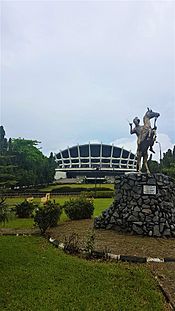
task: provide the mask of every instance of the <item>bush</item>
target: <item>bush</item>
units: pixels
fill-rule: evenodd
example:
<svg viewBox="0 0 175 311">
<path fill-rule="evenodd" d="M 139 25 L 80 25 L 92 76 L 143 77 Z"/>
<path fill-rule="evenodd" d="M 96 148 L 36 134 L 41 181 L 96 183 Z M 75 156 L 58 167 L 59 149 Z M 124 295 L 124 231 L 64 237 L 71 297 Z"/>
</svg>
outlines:
<svg viewBox="0 0 175 311">
<path fill-rule="evenodd" d="M 20 218 L 28 218 L 32 216 L 32 213 L 34 209 L 37 206 L 31 202 L 29 202 L 25 199 L 22 203 L 16 204 L 14 209 L 12 210 L 14 210 L 16 215 Z"/>
<path fill-rule="evenodd" d="M 93 251 L 94 251 L 95 241 L 95 232 L 93 228 L 90 232 L 89 230 L 85 243 L 85 249 L 84 247 L 85 252 L 89 253 L 87 255 L 87 257 L 90 257 Z"/>
<path fill-rule="evenodd" d="M 72 198 L 68 201 L 65 202 L 63 206 L 66 214 L 71 220 L 85 219 L 89 218 L 93 215 L 94 209 L 93 200 L 82 195 L 77 198 L 73 199 Z"/>
<path fill-rule="evenodd" d="M 64 251 L 67 253 L 72 254 L 76 254 L 80 252 L 79 240 L 79 236 L 75 233 L 74 233 L 69 236 L 65 238 L 64 245 Z"/>
<path fill-rule="evenodd" d="M 114 192 L 112 191 L 100 191 L 96 192 L 93 192 L 93 197 L 98 198 L 112 198 L 114 196 Z"/>
<path fill-rule="evenodd" d="M 55 203 L 53 203 L 50 201 L 46 202 L 43 207 L 38 207 L 35 212 L 34 221 L 36 226 L 37 225 L 40 229 L 42 234 L 44 234 L 49 227 L 53 227 L 57 225 L 58 221 L 60 218 L 62 211 L 62 209 L 60 205 Z"/>
</svg>

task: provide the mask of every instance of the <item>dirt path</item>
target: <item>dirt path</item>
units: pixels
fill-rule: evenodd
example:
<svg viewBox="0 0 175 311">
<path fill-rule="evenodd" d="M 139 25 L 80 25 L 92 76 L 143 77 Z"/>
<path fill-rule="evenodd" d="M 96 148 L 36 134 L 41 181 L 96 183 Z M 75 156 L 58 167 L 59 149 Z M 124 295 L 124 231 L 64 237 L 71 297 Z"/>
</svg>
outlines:
<svg viewBox="0 0 175 311">
<path fill-rule="evenodd" d="M 112 253 L 126 255 L 131 255 L 151 257 L 175 257 L 175 239 L 143 237 L 141 236 L 135 236 L 124 233 L 119 233 L 115 231 L 111 230 L 95 229 L 95 248 L 100 250 L 104 250 L 106 246 Z M 67 237 L 74 233 L 78 234 L 80 240 L 81 246 L 86 239 L 88 232 L 91 232 L 93 228 L 93 220 L 80 220 L 76 221 L 67 221 L 58 225 L 58 227 L 49 230 L 49 233 L 54 237 L 63 242 L 66 236 Z"/>
</svg>

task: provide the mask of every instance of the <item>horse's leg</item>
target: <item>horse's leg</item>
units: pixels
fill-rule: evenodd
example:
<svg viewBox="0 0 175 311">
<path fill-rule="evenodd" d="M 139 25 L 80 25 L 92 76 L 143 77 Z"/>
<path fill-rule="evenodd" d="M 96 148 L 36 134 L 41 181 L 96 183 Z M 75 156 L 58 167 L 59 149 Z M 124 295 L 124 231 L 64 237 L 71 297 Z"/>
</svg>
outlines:
<svg viewBox="0 0 175 311">
<path fill-rule="evenodd" d="M 139 152 L 137 152 L 137 172 L 139 172 L 140 174 L 141 170 L 141 153 Z"/>
<path fill-rule="evenodd" d="M 150 174 L 150 171 L 148 165 L 148 160 L 147 162 L 148 158 L 148 153 L 145 153 L 143 157 L 143 161 L 146 169 L 147 174 Z"/>
</svg>

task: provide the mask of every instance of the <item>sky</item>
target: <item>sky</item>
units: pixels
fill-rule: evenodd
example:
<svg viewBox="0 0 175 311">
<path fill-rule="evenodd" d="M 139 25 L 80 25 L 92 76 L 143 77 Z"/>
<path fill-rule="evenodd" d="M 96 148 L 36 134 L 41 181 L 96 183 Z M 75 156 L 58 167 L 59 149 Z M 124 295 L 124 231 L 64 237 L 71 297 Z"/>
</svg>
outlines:
<svg viewBox="0 0 175 311">
<path fill-rule="evenodd" d="M 1 123 L 5 129 L 7 137 L 33 139 L 40 141 L 43 153 L 47 155 L 51 152 L 55 153 L 70 146 L 91 142 L 102 142 L 106 144 L 113 144 L 136 152 L 136 136 L 130 135 L 128 122 L 132 121 L 136 115 L 142 120 L 148 107 L 161 114 L 157 121 L 157 139 L 160 143 L 155 145 L 156 154 L 152 159 L 158 159 L 160 146 L 163 153 L 175 144 L 175 1 L 131 1 L 30 1 L 22 1 L 1 1 Z"/>
</svg>

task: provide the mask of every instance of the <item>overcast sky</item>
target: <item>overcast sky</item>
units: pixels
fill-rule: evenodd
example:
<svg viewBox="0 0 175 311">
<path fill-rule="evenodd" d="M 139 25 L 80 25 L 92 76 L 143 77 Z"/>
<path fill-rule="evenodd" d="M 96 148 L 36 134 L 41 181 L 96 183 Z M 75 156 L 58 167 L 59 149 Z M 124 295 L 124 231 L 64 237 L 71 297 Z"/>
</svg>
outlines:
<svg viewBox="0 0 175 311">
<path fill-rule="evenodd" d="M 113 143 L 136 152 L 136 137 L 130 135 L 127 120 L 131 121 L 136 115 L 142 120 L 148 106 L 161 114 L 157 122 L 158 128 L 158 138 L 164 152 L 175 143 L 175 1 L 127 1 L 1 1 L 1 32 L 2 36 L 1 45 L 2 58 L 1 99 L 1 122 L 5 128 L 7 137 L 19 137 L 39 140 L 44 153 L 56 152 L 78 143 L 85 143 L 91 141 L 97 141 L 105 143 Z"/>
</svg>

